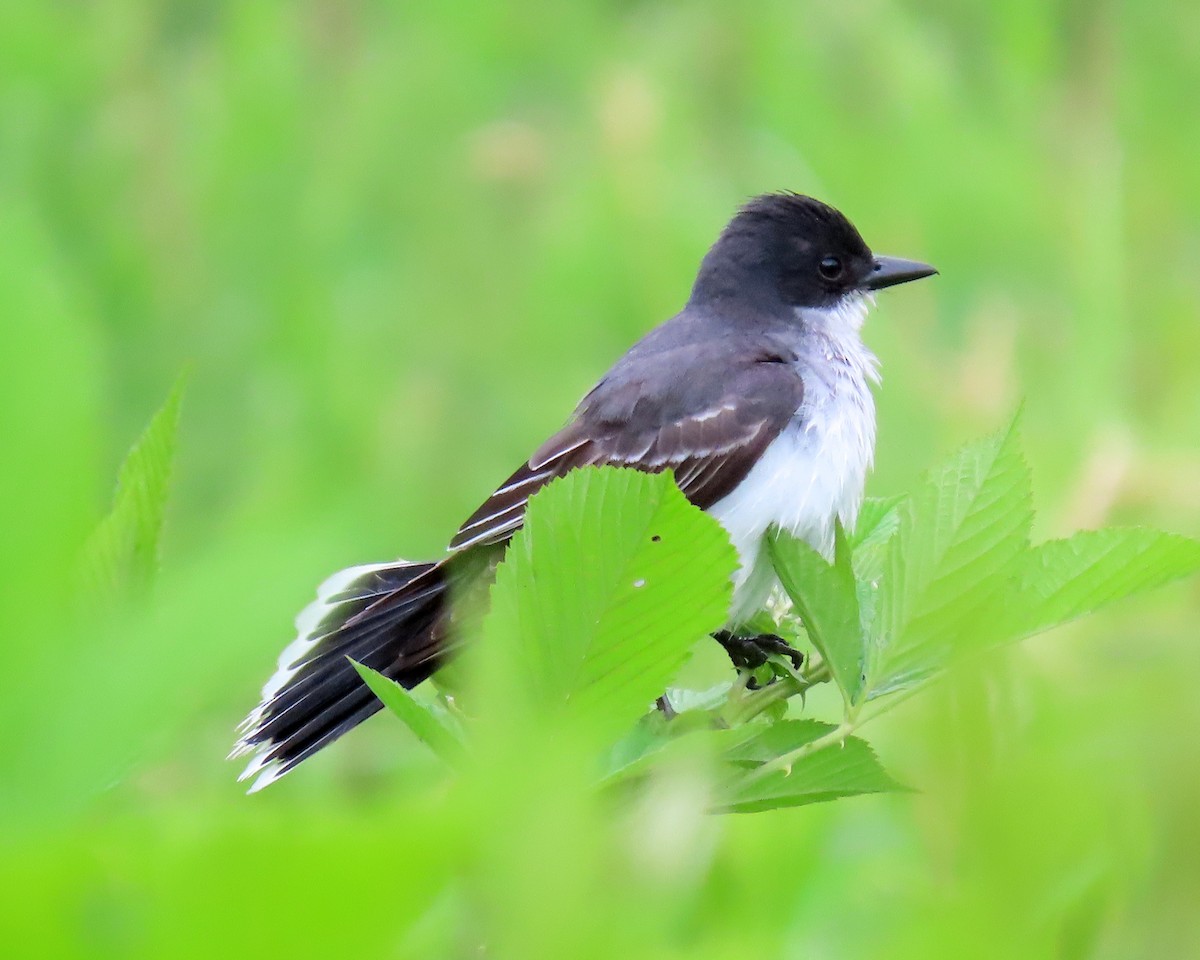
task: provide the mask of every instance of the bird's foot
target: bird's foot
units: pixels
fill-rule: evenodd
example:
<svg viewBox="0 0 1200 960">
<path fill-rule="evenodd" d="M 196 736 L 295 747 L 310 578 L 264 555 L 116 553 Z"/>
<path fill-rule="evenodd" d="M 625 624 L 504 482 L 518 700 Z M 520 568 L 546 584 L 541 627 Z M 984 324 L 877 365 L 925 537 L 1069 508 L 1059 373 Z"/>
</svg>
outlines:
<svg viewBox="0 0 1200 960">
<path fill-rule="evenodd" d="M 799 670 L 803 663 L 803 655 L 780 637 L 774 634 L 739 635 L 727 630 L 716 631 L 713 636 L 727 652 L 734 666 L 740 670 L 753 671 L 766 664 L 771 656 L 780 655 L 787 658 L 792 664 L 795 670 Z"/>
</svg>

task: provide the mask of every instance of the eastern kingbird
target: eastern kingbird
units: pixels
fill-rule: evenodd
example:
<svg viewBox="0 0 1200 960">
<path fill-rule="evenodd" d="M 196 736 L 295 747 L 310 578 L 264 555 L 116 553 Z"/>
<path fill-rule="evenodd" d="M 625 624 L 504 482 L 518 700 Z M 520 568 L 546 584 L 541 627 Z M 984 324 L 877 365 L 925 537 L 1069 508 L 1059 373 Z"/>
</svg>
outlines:
<svg viewBox="0 0 1200 960">
<path fill-rule="evenodd" d="M 463 523 L 443 559 L 432 563 L 392 562 L 351 567 L 329 578 L 297 621 L 298 637 L 281 653 L 278 669 L 262 690 L 262 701 L 243 722 L 232 756 L 254 754 L 241 779 L 256 777 L 250 791 L 262 788 L 379 710 L 382 706 L 352 668 L 351 658 L 412 689 L 443 663 L 454 636 L 447 587 L 464 572 L 492 570 L 509 539 L 522 524 L 528 498 L 547 482 L 581 465 L 611 464 L 655 472 L 670 468 L 684 496 L 722 523 L 740 556 L 727 628 L 716 635 L 739 665 L 760 663 L 768 652 L 790 652 L 777 638 L 740 636 L 736 628 L 763 606 L 776 581 L 761 542 L 770 527 L 786 529 L 828 556 L 832 552 L 836 520 L 849 529 L 856 520 L 875 446 L 875 411 L 869 383 L 878 381 L 878 362 L 859 336 L 875 291 L 936 273 L 925 263 L 873 255 L 853 225 L 838 211 L 810 197 L 784 193 L 756 197 L 737 213 L 705 256 L 684 309 L 635 344 L 582 400 L 565 426 L 548 440 Z"/>
</svg>

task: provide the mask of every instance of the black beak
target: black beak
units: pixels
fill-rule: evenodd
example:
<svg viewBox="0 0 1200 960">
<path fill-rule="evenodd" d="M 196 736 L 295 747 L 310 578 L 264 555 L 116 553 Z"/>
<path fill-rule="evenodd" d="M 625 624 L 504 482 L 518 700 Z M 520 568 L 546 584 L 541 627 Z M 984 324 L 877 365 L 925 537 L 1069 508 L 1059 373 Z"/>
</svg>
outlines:
<svg viewBox="0 0 1200 960">
<path fill-rule="evenodd" d="M 935 268 L 922 262 L 886 256 L 876 256 L 873 272 L 865 279 L 865 286 L 871 290 L 878 290 L 895 285 L 924 278 L 939 273 Z"/>
</svg>

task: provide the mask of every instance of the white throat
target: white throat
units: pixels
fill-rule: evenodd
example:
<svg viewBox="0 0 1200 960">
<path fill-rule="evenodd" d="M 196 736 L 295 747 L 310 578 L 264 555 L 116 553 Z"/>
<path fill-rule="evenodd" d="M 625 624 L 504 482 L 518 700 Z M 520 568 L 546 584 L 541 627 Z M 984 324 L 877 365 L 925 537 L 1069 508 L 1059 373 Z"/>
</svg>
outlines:
<svg viewBox="0 0 1200 960">
<path fill-rule="evenodd" d="M 862 502 L 866 478 L 873 461 L 876 431 L 874 403 L 869 384 L 879 382 L 878 361 L 858 335 L 873 300 L 866 294 L 851 294 L 829 309 L 797 308 L 796 368 L 804 382 L 804 399 L 789 423 L 735 490 L 708 510 L 726 529 L 738 551 L 741 567 L 736 575 L 731 625 L 749 618 L 762 607 L 776 582 L 770 563 L 761 550 L 762 538 L 771 527 L 781 528 L 804 540 L 827 557 L 832 557 L 835 520 L 852 529 Z"/>
</svg>

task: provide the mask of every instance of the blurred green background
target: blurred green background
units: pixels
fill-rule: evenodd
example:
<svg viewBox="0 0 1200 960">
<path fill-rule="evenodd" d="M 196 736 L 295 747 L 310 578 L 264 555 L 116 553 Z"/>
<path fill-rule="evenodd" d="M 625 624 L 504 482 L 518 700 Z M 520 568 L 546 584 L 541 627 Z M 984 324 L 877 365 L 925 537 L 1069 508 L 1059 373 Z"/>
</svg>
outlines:
<svg viewBox="0 0 1200 960">
<path fill-rule="evenodd" d="M 12 956 L 999 957 L 1178 957 L 1200 955 L 1199 585 L 1188 582 L 965 669 L 867 731 L 891 771 L 920 792 L 753 816 L 705 818 L 703 779 L 668 773 L 636 808 L 613 813 L 573 780 L 570 747 L 549 737 L 526 767 L 446 791 L 434 761 L 394 723 L 374 721 L 262 795 L 244 797 L 223 754 L 317 580 L 342 565 L 396 556 L 435 557 L 462 517 L 548 433 L 629 342 L 682 305 L 697 261 L 737 204 L 758 191 L 795 188 L 841 206 L 876 250 L 935 262 L 941 278 L 883 296 L 866 332 L 884 367 L 875 496 L 896 492 L 957 443 L 1001 426 L 1022 398 L 1044 537 L 1107 522 L 1147 523 L 1200 535 L 1200 4 L 1161 2 L 546 3 L 197 2 L 17 3 L 0 4 L 0 621 L 4 658 L 0 696 L 0 940 Z M 121 458 L 183 369 L 191 370 L 156 598 L 114 620 L 72 601 L 69 573 L 81 542 L 105 510 Z"/>
</svg>

